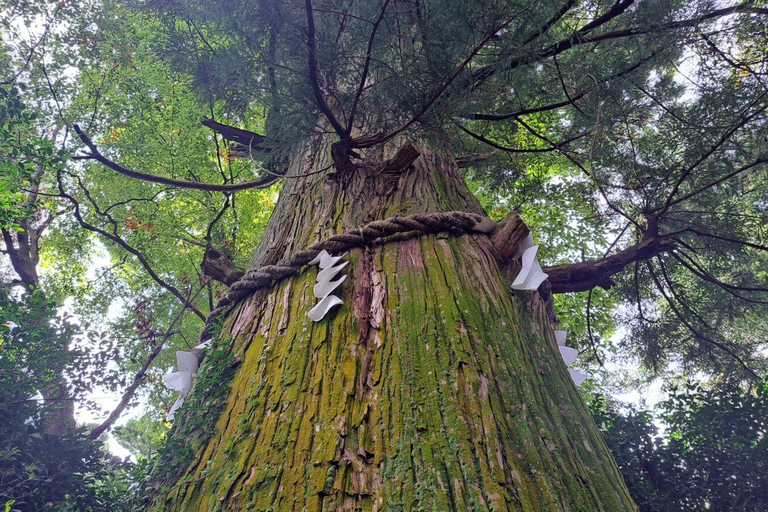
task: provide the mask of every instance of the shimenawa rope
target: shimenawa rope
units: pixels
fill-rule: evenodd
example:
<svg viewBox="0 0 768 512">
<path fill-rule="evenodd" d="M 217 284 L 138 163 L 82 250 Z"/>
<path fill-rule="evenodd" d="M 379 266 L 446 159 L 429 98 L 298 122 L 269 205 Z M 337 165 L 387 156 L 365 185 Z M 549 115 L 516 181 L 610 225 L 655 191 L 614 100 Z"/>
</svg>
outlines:
<svg viewBox="0 0 768 512">
<path fill-rule="evenodd" d="M 210 328 L 213 323 L 226 309 L 257 291 L 271 286 L 284 278 L 298 273 L 300 269 L 311 261 L 323 250 L 330 252 L 341 252 L 371 244 L 375 241 L 395 234 L 416 231 L 426 233 L 449 232 L 458 235 L 470 232 L 490 233 L 495 229 L 496 223 L 488 217 L 460 211 L 451 211 L 428 214 L 419 214 L 406 217 L 397 216 L 371 222 L 360 228 L 353 229 L 344 233 L 333 235 L 326 239 L 312 244 L 306 249 L 298 252 L 272 265 L 268 265 L 246 272 L 240 280 L 232 284 L 227 293 L 217 304 L 213 311 L 208 316 L 200 339 L 205 340 L 211 338 Z"/>
</svg>

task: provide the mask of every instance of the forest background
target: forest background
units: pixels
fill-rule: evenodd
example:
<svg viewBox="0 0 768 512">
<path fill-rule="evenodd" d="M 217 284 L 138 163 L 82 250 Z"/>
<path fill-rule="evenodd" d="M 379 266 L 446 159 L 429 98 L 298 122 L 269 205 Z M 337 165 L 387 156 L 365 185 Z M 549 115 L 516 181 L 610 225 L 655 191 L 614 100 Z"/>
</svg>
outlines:
<svg viewBox="0 0 768 512">
<path fill-rule="evenodd" d="M 206 316 L 226 292 L 226 285 L 211 277 L 210 261 L 219 258 L 246 269 L 280 193 L 281 179 L 216 125 L 269 134 L 268 114 L 247 92 L 255 80 L 242 71 L 249 56 L 231 50 L 237 40 L 221 30 L 229 13 L 222 2 L 197 15 L 174 11 L 162 2 L 62 1 L 50 2 L 3 1 L 0 13 L 3 46 L 0 50 L 0 229 L 3 235 L 0 312 L 0 502 L 9 510 L 141 508 L 135 490 L 143 487 L 171 426 L 165 415 L 177 396 L 162 385 L 162 375 L 174 370 L 176 351 L 195 347 Z M 456 123 L 464 172 L 472 190 L 495 221 L 515 211 L 532 230 L 543 267 L 601 258 L 638 243 L 651 222 L 659 222 L 677 250 L 632 263 L 607 286 L 554 296 L 554 310 L 570 346 L 580 349 L 577 367 L 591 376 L 580 390 L 621 469 L 631 493 L 642 510 L 768 510 L 768 372 L 768 239 L 767 22 L 762 2 L 653 2 L 628 8 L 634 2 L 573 2 L 564 25 L 576 27 L 620 8 L 635 26 L 653 28 L 655 8 L 671 19 L 689 19 L 736 6 L 741 8 L 683 33 L 665 34 L 670 40 L 647 56 L 648 68 L 598 69 L 567 83 L 578 70 L 561 72 L 557 61 L 531 66 L 533 74 L 514 83 L 504 106 L 518 112 L 493 125 L 467 107 Z M 256 180 L 260 186 L 236 191 L 179 187 L 174 181 L 226 185 Z M 90 140 L 104 155 L 141 176 L 124 175 L 87 156 Z M 112 438 L 132 455 L 121 461 L 103 445 Z M 621 68 L 633 43 L 618 43 L 614 68 Z M 648 215 L 648 204 L 669 193 L 656 217 Z M 565 98 L 544 106 L 529 99 L 548 95 Z M 687 173 L 697 176 L 679 191 Z"/>
</svg>

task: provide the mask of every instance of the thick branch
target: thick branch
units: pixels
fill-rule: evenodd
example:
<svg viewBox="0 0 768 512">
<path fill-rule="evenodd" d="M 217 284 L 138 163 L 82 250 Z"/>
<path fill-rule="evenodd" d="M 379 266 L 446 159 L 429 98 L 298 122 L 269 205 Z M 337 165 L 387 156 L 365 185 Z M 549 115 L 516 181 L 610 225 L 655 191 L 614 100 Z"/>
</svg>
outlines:
<svg viewBox="0 0 768 512">
<path fill-rule="evenodd" d="M 611 280 L 612 276 L 622 271 L 628 264 L 649 259 L 675 248 L 674 241 L 654 236 L 606 258 L 550 267 L 543 269 L 549 276 L 553 293 L 563 293 L 587 291 L 599 286 L 605 289 L 611 288 L 615 283 Z"/>
<path fill-rule="evenodd" d="M 381 172 L 387 174 L 400 174 L 404 171 L 421 155 L 421 151 L 410 141 L 406 141 L 406 143 L 401 146 L 392 157 L 381 164 Z"/>
<path fill-rule="evenodd" d="M 530 233 L 529 229 L 519 216 L 514 213 L 510 213 L 501 221 L 498 228 L 492 235 L 491 240 L 497 257 L 502 264 L 506 262 L 516 251 L 521 241 Z"/>
<path fill-rule="evenodd" d="M 220 134 L 225 139 L 238 145 L 243 147 L 249 154 L 253 152 L 261 152 L 268 153 L 272 149 L 263 145 L 267 138 L 262 135 L 239 128 L 219 123 L 212 119 L 208 118 L 204 118 L 201 123 L 215 132 Z"/>
<path fill-rule="evenodd" d="M 266 188 L 282 177 L 276 173 L 258 179 L 246 182 L 233 184 L 211 184 L 168 178 L 134 171 L 121 166 L 105 157 L 98 149 L 88 136 L 83 132 L 79 126 L 75 124 L 73 128 L 82 141 L 90 149 L 90 154 L 74 157 L 77 159 L 92 159 L 98 161 L 107 167 L 123 175 L 140 180 L 168 185 L 181 188 L 219 192 L 232 192 L 249 189 L 255 189 Z"/>
<path fill-rule="evenodd" d="M 459 168 L 465 168 L 470 167 L 475 164 L 486 160 L 493 157 L 498 152 L 494 151 L 483 153 L 477 153 L 462 155 L 456 157 L 456 162 Z"/>
<path fill-rule="evenodd" d="M 23 285 L 27 291 L 31 291 L 38 285 L 38 277 L 36 267 L 30 258 L 29 253 L 24 251 L 16 245 L 13 234 L 4 228 L 0 228 L 6 248 L 5 253 L 8 255 L 14 270 L 18 275 Z"/>
<path fill-rule="evenodd" d="M 315 99 L 323 115 L 327 118 L 334 130 L 341 139 L 345 140 L 349 138 L 349 134 L 339 122 L 331 110 L 326 101 L 320 86 L 318 74 L 318 70 L 319 66 L 317 60 L 315 37 L 315 25 L 312 4 L 311 0 L 305 0 L 305 4 L 307 17 L 307 44 L 309 52 L 309 76 Z"/>
<path fill-rule="evenodd" d="M 210 247 L 206 253 L 201 266 L 203 274 L 228 286 L 239 280 L 244 275 L 245 271 L 237 266 L 222 253 Z"/>
</svg>

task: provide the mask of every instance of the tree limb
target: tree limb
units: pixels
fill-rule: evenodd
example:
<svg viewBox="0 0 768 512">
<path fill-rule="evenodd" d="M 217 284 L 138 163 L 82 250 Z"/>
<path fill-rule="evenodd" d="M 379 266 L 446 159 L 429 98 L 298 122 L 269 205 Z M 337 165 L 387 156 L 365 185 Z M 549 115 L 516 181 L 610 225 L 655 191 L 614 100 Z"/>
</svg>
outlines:
<svg viewBox="0 0 768 512">
<path fill-rule="evenodd" d="M 123 175 L 140 180 L 182 188 L 218 192 L 232 192 L 250 189 L 266 188 L 282 177 L 276 173 L 251 181 L 234 184 L 210 184 L 192 181 L 173 179 L 134 171 L 121 166 L 105 157 L 76 123 L 73 128 L 81 140 L 90 149 L 90 154 L 73 157 L 78 160 L 89 159 L 98 161 L 107 167 Z"/>
<path fill-rule="evenodd" d="M 245 148 L 249 153 L 258 152 L 268 153 L 272 151 L 271 148 L 263 145 L 266 140 L 265 136 L 239 128 L 223 124 L 206 117 L 200 122 L 205 126 L 220 134 L 225 139 Z"/>
<path fill-rule="evenodd" d="M 599 286 L 605 289 L 609 289 L 615 284 L 610 278 L 632 263 L 649 259 L 675 248 L 675 243 L 671 240 L 660 237 L 653 237 L 644 240 L 637 244 L 605 258 L 575 263 L 565 264 L 544 268 L 552 285 L 552 293 L 565 293 L 587 291 Z"/>
<path fill-rule="evenodd" d="M 169 291 L 200 318 L 204 321 L 207 317 L 192 304 L 188 303 L 181 293 L 173 286 L 165 281 L 156 273 L 142 253 L 129 244 L 120 237 L 103 229 L 89 223 L 84 219 L 80 210 L 80 203 L 72 196 L 65 191 L 61 177 L 61 170 L 57 176 L 61 196 L 66 199 L 73 205 L 74 209 L 73 213 L 77 221 L 83 228 L 95 233 L 99 234 L 108 239 L 136 257 L 147 272 L 154 281 L 163 288 Z"/>
</svg>

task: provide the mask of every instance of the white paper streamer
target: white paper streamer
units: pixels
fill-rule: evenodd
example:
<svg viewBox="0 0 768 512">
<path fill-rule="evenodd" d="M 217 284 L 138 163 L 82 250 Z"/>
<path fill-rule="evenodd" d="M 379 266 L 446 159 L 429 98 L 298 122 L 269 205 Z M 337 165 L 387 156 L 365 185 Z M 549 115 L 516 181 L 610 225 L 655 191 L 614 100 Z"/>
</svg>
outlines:
<svg viewBox="0 0 768 512">
<path fill-rule="evenodd" d="M 535 291 L 547 277 L 547 274 L 542 271 L 541 267 L 536 258 L 538 247 L 534 245 L 527 248 L 522 252 L 522 268 L 515 280 L 512 284 L 512 288 L 519 290 Z M 524 242 L 527 242 L 527 238 Z"/>
<path fill-rule="evenodd" d="M 342 270 L 350 263 L 346 261 L 341 264 L 334 266 L 330 266 L 323 269 L 318 272 L 317 277 L 317 282 L 326 281 L 332 279 Z"/>
<path fill-rule="evenodd" d="M 533 238 L 531 233 L 529 232 L 525 239 L 522 240 L 516 249 L 512 256 L 512 259 L 516 259 L 520 257 L 526 250 L 534 246 Z"/>
<path fill-rule="evenodd" d="M 568 370 L 571 377 L 574 382 L 577 386 L 579 386 L 586 380 L 587 376 L 586 374 L 577 370 L 569 368 Z"/>
<path fill-rule="evenodd" d="M 332 292 L 346 280 L 347 276 L 345 275 L 334 281 L 319 281 L 313 288 L 313 293 L 316 298 L 323 298 L 327 296 Z"/>
<path fill-rule="evenodd" d="M 170 421 L 174 419 L 175 413 L 181 406 L 184 402 L 184 398 L 183 396 L 179 396 L 178 398 L 171 407 L 166 415 L 166 419 Z"/>
<path fill-rule="evenodd" d="M 566 365 L 566 366 L 570 366 L 577 358 L 579 353 L 578 350 L 568 347 L 562 346 L 558 346 L 559 350 L 562 357 Z"/>
<path fill-rule="evenodd" d="M 191 389 L 193 381 L 193 377 L 197 372 L 199 364 L 197 355 L 191 352 L 185 351 L 176 351 L 177 367 L 177 371 L 169 374 L 163 375 L 162 379 L 163 383 L 167 388 L 178 392 L 179 396 L 166 415 L 166 419 L 171 420 L 174 418 L 176 410 L 183 404 L 184 400 Z M 210 340 L 194 348 L 207 348 L 210 344 Z"/>
<path fill-rule="evenodd" d="M 165 386 L 170 389 L 179 392 L 182 397 L 186 396 L 192 386 L 192 376 L 191 372 L 179 371 L 164 375 L 162 379 Z"/>
<path fill-rule="evenodd" d="M 198 350 L 202 350 L 207 349 L 211 347 L 211 339 L 210 339 L 206 341 L 194 347 L 194 348 Z"/>
<path fill-rule="evenodd" d="M 313 295 L 320 300 L 317 305 L 308 311 L 307 316 L 312 320 L 316 322 L 321 321 L 331 309 L 339 305 L 343 304 L 343 300 L 332 294 L 348 277 L 344 275 L 335 280 L 332 280 L 349 264 L 349 260 L 339 263 L 346 253 L 340 256 L 331 256 L 328 252 L 323 250 L 308 264 L 318 264 L 321 270 L 317 273 L 317 282 L 313 288 Z"/>
<path fill-rule="evenodd" d="M 575 362 L 579 354 L 578 350 L 565 346 L 566 338 L 566 331 L 562 330 L 555 330 L 554 334 L 560 354 L 567 367 Z M 571 377 L 575 384 L 579 386 L 586 380 L 587 375 L 575 369 L 569 368 L 568 370 Z"/>
<path fill-rule="evenodd" d="M 343 300 L 333 295 L 329 295 L 320 300 L 317 305 L 310 310 L 307 315 L 312 321 L 318 322 L 323 319 L 326 314 L 335 306 L 343 304 Z"/>
<path fill-rule="evenodd" d="M 178 371 L 185 371 L 191 373 L 193 376 L 197 372 L 199 364 L 197 355 L 191 352 L 181 351 L 176 352 L 177 363 L 177 367 Z"/>
<path fill-rule="evenodd" d="M 327 251 L 323 250 L 312 260 L 307 265 L 319 265 L 320 268 L 323 269 L 330 267 L 334 265 L 344 257 L 346 253 L 336 257 L 331 256 Z"/>
</svg>

